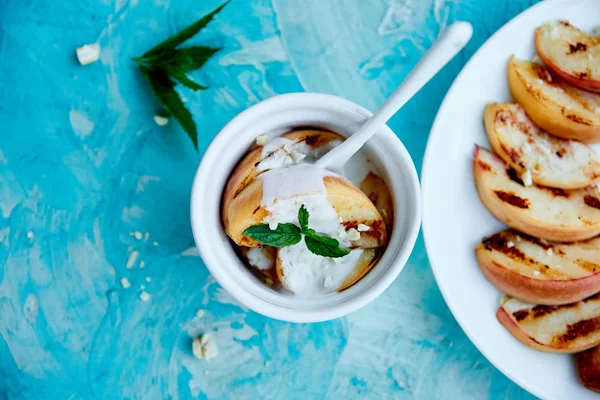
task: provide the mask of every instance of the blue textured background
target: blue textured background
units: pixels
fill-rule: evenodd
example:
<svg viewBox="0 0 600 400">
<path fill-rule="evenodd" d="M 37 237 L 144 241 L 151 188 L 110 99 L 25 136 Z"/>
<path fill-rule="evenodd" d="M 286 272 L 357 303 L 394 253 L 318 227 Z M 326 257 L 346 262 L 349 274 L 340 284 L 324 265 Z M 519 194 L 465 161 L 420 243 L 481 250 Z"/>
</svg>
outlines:
<svg viewBox="0 0 600 400">
<path fill-rule="evenodd" d="M 189 217 L 189 188 L 201 154 L 218 130 L 238 112 L 261 100 L 277 94 L 303 90 L 338 94 L 373 110 L 390 94 L 445 25 L 456 19 L 470 20 L 476 31 L 467 49 L 389 122 L 420 166 L 428 132 L 441 100 L 462 65 L 493 32 L 533 1 L 519 0 L 233 0 L 193 42 L 224 47 L 195 77 L 212 88 L 196 93 L 182 89 L 200 130 L 200 155 L 195 153 L 182 130 L 174 123 L 158 128 L 151 118 L 159 107 L 130 59 L 215 8 L 222 0 L 45 0 L 0 0 L 0 399 L 317 398 L 378 398 L 518 399 L 530 397 L 489 364 L 466 338 L 447 308 L 434 281 L 421 239 L 400 278 L 375 302 L 344 319 L 312 325 L 290 324 L 267 319 L 240 306 L 213 281 L 199 258 L 180 254 L 192 245 Z M 192 336 L 213 330 L 220 354 L 216 359 L 201 362 L 191 355 Z M 75 59 L 75 47 L 95 41 L 102 46 L 101 61 L 82 68 Z M 140 251 L 138 262 L 132 270 L 125 267 L 130 250 Z M 138 285 L 145 284 L 153 299 L 142 303 Z M 129 235 L 133 230 L 151 234 L 147 243 Z M 118 280 L 127 276 L 133 287 L 123 290 Z M 197 309 L 205 310 L 205 317 L 195 317 Z"/>
</svg>

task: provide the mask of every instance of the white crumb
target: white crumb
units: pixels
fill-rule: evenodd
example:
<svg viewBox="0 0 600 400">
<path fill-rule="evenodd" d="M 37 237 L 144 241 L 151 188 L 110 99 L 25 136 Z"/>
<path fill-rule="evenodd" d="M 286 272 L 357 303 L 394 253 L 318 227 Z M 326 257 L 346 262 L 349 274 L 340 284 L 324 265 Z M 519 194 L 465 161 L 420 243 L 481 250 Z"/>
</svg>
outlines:
<svg viewBox="0 0 600 400">
<path fill-rule="evenodd" d="M 34 237 L 34 233 L 32 231 L 28 231 L 30 232 L 27 232 L 27 238 L 29 239 L 33 239 Z"/>
<path fill-rule="evenodd" d="M 131 268 L 134 266 L 136 261 L 139 254 L 140 253 L 136 250 L 134 250 L 130 252 L 127 262 L 126 266 L 127 268 Z"/>
<path fill-rule="evenodd" d="M 154 241 L 153 244 L 154 246 L 158 246 L 159 244 L 159 242 L 158 241 Z"/>
<path fill-rule="evenodd" d="M 151 282 L 151 278 L 148 276 L 145 278 L 146 282 Z"/>
<path fill-rule="evenodd" d="M 332 280 L 330 276 L 326 276 L 324 280 L 323 286 L 324 288 L 328 288 L 332 286 Z"/>
<path fill-rule="evenodd" d="M 133 233 L 134 237 L 138 240 L 141 240 L 143 238 L 143 234 L 141 232 L 137 231 Z"/>
<path fill-rule="evenodd" d="M 548 248 L 546 252 L 548 256 L 552 256 L 553 254 L 553 252 L 551 248 Z"/>
<path fill-rule="evenodd" d="M 541 273 L 539 271 L 535 270 L 534 272 L 533 270 L 533 274 L 536 276 L 539 276 Z"/>
<path fill-rule="evenodd" d="M 145 242 L 149 239 L 150 235 L 147 231 L 144 235 L 144 240 Z"/>
<path fill-rule="evenodd" d="M 207 333 L 202 335 L 198 337 L 193 340 L 192 351 L 194 356 L 199 359 L 204 359 L 208 360 L 214 358 L 218 355 L 217 347 L 211 335 Z"/>
<path fill-rule="evenodd" d="M 281 216 L 277 213 L 272 213 L 263 219 L 263 223 L 267 223 L 269 226 L 270 230 L 274 230 L 278 228 L 279 220 Z"/>
<path fill-rule="evenodd" d="M 512 241 L 510 241 L 507 243 L 507 247 L 509 248 L 513 248 L 515 245 L 516 244 Z"/>
<path fill-rule="evenodd" d="M 531 171 L 529 170 L 525 170 L 521 177 L 522 180 L 524 185 L 527 187 L 532 186 L 533 182 L 532 183 L 532 178 Z"/>
<path fill-rule="evenodd" d="M 197 318 L 201 318 L 205 315 L 205 311 L 201 309 L 198 309 L 196 312 L 196 316 Z"/>
<path fill-rule="evenodd" d="M 144 290 L 142 290 L 139 297 L 143 301 L 149 301 L 151 299 L 151 295 Z"/>
<path fill-rule="evenodd" d="M 268 140 L 268 136 L 265 134 L 260 134 L 256 139 L 256 144 L 260 146 L 262 146 L 266 144 Z"/>
<path fill-rule="evenodd" d="M 370 229 L 370 227 L 362 223 L 358 225 L 357 228 L 358 231 L 361 232 L 369 231 Z"/>
<path fill-rule="evenodd" d="M 140 269 L 143 269 L 145 266 L 145 261 L 141 260 L 139 265 Z"/>
<path fill-rule="evenodd" d="M 168 117 L 166 117 L 162 115 L 156 114 L 153 118 L 155 123 L 159 126 L 163 126 L 167 125 L 169 121 Z"/>
<path fill-rule="evenodd" d="M 141 284 L 140 286 L 140 290 L 142 290 L 142 291 L 146 289 L 144 288 L 146 288 L 144 284 Z"/>
<path fill-rule="evenodd" d="M 347 236 L 348 240 L 353 241 L 359 240 L 360 238 L 360 232 L 354 228 L 352 228 L 347 231 Z"/>
<path fill-rule="evenodd" d="M 302 153 L 298 152 L 292 152 L 290 156 L 294 164 L 298 164 L 303 160 L 305 159 L 306 155 Z"/>
<path fill-rule="evenodd" d="M 76 53 L 78 60 L 81 65 L 87 65 L 95 62 L 99 59 L 100 55 L 100 46 L 97 42 L 93 44 L 87 44 L 77 48 Z"/>
<path fill-rule="evenodd" d="M 121 286 L 125 289 L 129 288 L 131 286 L 130 282 L 127 277 L 122 277 L 120 280 Z"/>
</svg>

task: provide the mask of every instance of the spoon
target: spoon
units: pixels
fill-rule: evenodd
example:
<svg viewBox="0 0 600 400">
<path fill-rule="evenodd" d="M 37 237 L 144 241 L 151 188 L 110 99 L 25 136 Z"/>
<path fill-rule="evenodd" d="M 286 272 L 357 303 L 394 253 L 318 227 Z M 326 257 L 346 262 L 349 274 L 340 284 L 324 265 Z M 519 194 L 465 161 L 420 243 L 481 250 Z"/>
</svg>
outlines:
<svg viewBox="0 0 600 400">
<path fill-rule="evenodd" d="M 341 174 L 345 164 L 380 128 L 434 76 L 467 44 L 472 35 L 472 26 L 467 22 L 456 22 L 445 31 L 441 35 L 398 87 L 377 111 L 353 134 L 341 144 L 330 151 L 317 161 L 316 165 L 336 173 Z"/>
</svg>

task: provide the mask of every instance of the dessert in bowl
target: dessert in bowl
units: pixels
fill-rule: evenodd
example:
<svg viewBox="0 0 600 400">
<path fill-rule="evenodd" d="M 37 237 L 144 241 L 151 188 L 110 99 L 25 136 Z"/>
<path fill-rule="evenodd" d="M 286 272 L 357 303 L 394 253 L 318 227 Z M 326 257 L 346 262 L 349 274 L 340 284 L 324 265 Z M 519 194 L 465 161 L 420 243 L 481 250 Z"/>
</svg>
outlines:
<svg viewBox="0 0 600 400">
<path fill-rule="evenodd" d="M 412 250 L 420 224 L 419 186 L 415 168 L 405 148 L 390 128 L 381 129 L 346 166 L 342 176 L 313 165 L 315 161 L 358 129 L 371 114 L 352 102 L 330 95 L 305 93 L 278 96 L 262 102 L 241 113 L 225 126 L 208 148 L 198 169 L 192 191 L 191 212 L 194 237 L 201 256 L 214 277 L 233 297 L 255 311 L 278 319 L 300 322 L 315 322 L 340 317 L 363 306 L 383 292 L 399 274 Z"/>
<path fill-rule="evenodd" d="M 300 129 L 269 137 L 266 133 L 256 139 L 257 145 L 240 162 L 229 179 L 223 195 L 222 219 L 226 232 L 239 248 L 249 265 L 266 278 L 265 282 L 281 290 L 287 290 L 299 296 L 309 296 L 347 289 L 370 270 L 384 250 L 392 223 L 385 224 L 382 215 L 393 216 L 391 195 L 384 181 L 380 179 L 364 156 L 355 157 L 345 169 L 350 172 L 344 177 L 314 165 L 315 161 L 332 148 L 343 142 L 344 137 L 330 131 L 311 129 Z M 378 200 L 379 210 L 372 200 Z M 360 185 L 369 190 L 362 191 Z"/>
</svg>

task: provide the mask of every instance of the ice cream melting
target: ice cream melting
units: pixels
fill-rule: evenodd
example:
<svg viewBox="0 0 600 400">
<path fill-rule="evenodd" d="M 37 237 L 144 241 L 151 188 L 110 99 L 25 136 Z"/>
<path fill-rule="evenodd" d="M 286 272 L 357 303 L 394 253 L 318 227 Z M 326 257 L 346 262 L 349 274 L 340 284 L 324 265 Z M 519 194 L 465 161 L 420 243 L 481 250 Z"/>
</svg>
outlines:
<svg viewBox="0 0 600 400">
<path fill-rule="evenodd" d="M 351 244 L 345 229 L 337 213 L 327 198 L 328 194 L 324 179 L 330 176 L 343 178 L 327 170 L 308 163 L 302 163 L 268 170 L 259 176 L 262 181 L 262 189 L 263 195 L 261 204 L 271 214 L 262 222 L 274 227 L 278 223 L 292 223 L 299 226 L 298 211 L 303 204 L 309 213 L 309 226 L 319 233 L 337 239 L 341 247 L 348 248 Z M 347 256 L 339 258 L 323 257 L 310 252 L 303 240 L 297 244 L 280 249 L 278 255 L 285 286 L 298 295 L 310 295 L 335 291 L 342 286 L 349 274 L 353 272 L 363 253 L 363 249 L 354 249 Z M 328 284 L 323 285 L 327 278 Z"/>
</svg>

